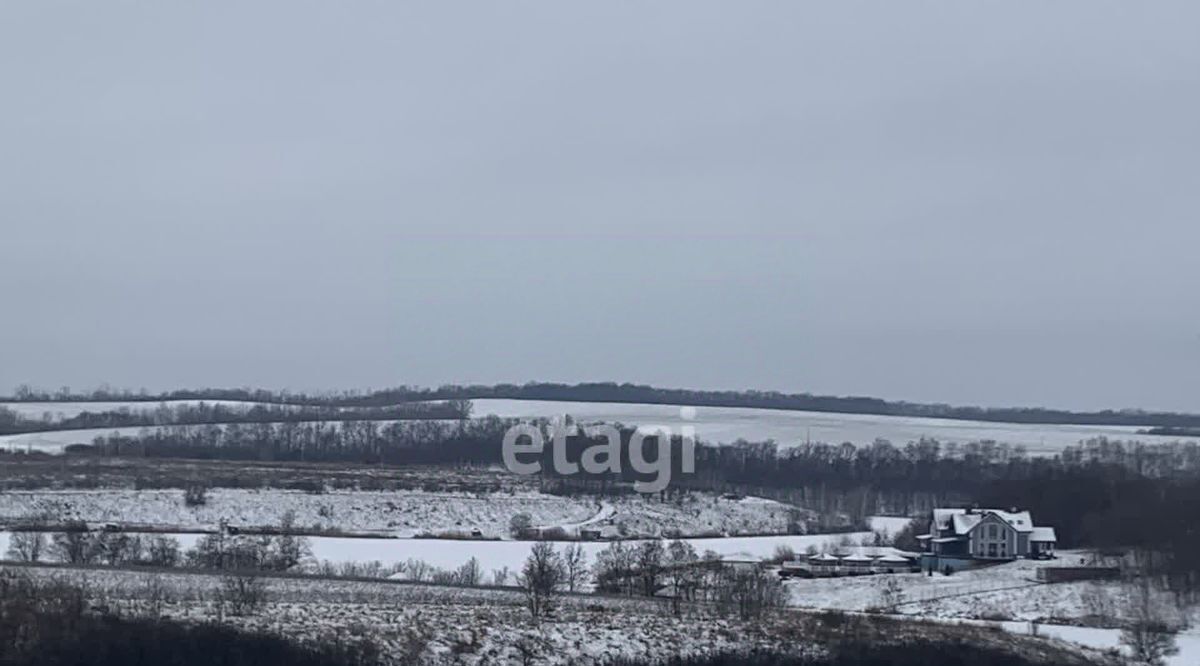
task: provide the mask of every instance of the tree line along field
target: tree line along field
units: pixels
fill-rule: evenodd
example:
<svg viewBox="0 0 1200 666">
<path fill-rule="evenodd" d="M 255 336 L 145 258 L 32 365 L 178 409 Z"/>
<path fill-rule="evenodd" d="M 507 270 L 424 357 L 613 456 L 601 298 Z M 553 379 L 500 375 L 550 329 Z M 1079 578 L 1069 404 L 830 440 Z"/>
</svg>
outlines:
<svg viewBox="0 0 1200 666">
<path fill-rule="evenodd" d="M 175 400 L 164 402 L 0 402 L 0 441 L 4 447 L 57 451 L 70 444 L 89 443 L 94 437 L 115 432 L 133 436 L 139 428 L 178 425 L 367 421 L 379 422 L 497 416 L 503 419 L 541 419 L 569 415 L 582 422 L 601 422 L 640 425 L 692 426 L 703 441 L 728 444 L 738 441 L 773 441 L 785 447 L 813 441 L 837 444 L 848 441 L 863 444 L 882 439 L 901 444 L 925 438 L 965 446 L 983 441 L 1001 444 L 1035 455 L 1053 455 L 1063 448 L 1085 440 L 1101 438 L 1142 441 L 1149 444 L 1198 440 L 1184 428 L 1173 434 L 1151 434 L 1161 431 L 1149 424 L 1056 423 L 985 421 L 888 414 L 821 412 L 785 409 L 690 405 L 696 417 L 685 419 L 680 416 L 681 404 L 655 404 L 494 399 L 486 398 L 473 401 L 409 402 L 388 405 L 354 406 L 263 403 L 229 400 L 213 401 Z"/>
</svg>

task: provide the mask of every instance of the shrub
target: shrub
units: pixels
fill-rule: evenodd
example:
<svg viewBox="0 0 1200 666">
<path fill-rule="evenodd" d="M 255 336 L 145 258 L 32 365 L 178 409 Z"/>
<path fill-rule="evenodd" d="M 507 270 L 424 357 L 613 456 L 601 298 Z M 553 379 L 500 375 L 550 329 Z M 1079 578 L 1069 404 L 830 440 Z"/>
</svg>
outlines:
<svg viewBox="0 0 1200 666">
<path fill-rule="evenodd" d="M 207 489 L 204 485 L 194 484 L 187 487 L 185 491 L 184 500 L 185 506 L 191 507 L 204 506 L 207 502 Z"/>
</svg>

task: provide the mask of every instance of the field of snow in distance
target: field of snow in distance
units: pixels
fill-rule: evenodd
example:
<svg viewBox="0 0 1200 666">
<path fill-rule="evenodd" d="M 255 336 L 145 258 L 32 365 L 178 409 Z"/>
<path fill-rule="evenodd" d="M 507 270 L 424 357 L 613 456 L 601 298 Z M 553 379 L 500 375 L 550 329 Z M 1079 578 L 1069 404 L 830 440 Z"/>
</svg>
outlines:
<svg viewBox="0 0 1200 666">
<path fill-rule="evenodd" d="M 363 562 L 377 560 L 385 564 L 401 562 L 413 557 L 441 568 L 456 568 L 472 556 L 478 559 L 485 571 L 507 566 L 510 570 L 518 571 L 528 556 L 533 543 L 522 541 L 462 541 L 431 539 L 402 539 L 388 540 L 318 537 L 310 539 L 314 557 L 320 560 Z M 847 536 L 858 543 L 868 532 L 843 534 L 708 538 L 682 539 L 693 545 L 699 555 L 710 549 L 726 559 L 758 561 L 773 556 L 776 546 L 785 545 L 802 554 L 810 545 L 820 547 L 827 544 L 831 547 Z M 596 555 L 610 544 L 603 542 L 579 542 L 591 562 L 595 562 Z M 564 547 L 568 544 L 562 543 L 555 546 Z"/>
<path fill-rule="evenodd" d="M 943 442 L 965 443 L 986 440 L 1024 446 L 1030 454 L 1052 455 L 1083 440 L 1099 437 L 1147 442 L 1200 441 L 1200 438 L 1180 438 L 1137 434 L 1137 426 L 1047 425 L 971 421 L 935 418 L 907 417 L 748 408 L 695 407 L 695 420 L 685 422 L 680 415 L 680 405 L 670 405 L 493 399 L 474 400 L 473 418 L 491 414 L 509 418 L 548 418 L 570 415 L 579 422 L 616 422 L 643 427 L 661 425 L 675 429 L 688 424 L 694 425 L 699 438 L 708 442 L 731 443 L 739 439 L 754 441 L 774 440 L 782 447 L 798 445 L 808 441 L 836 444 L 850 442 L 856 445 L 869 445 L 877 438 L 887 439 L 898 447 L 927 436 Z"/>
</svg>

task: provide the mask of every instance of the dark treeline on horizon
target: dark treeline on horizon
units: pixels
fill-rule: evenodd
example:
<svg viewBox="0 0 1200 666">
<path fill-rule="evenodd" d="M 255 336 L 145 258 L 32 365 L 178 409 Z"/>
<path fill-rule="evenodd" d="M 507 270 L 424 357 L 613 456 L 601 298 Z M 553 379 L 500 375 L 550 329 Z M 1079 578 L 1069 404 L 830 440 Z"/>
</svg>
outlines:
<svg viewBox="0 0 1200 666">
<path fill-rule="evenodd" d="M 524 384 L 468 385 L 446 385 L 435 388 L 405 386 L 373 391 L 349 391 L 318 393 L 300 393 L 249 388 L 177 390 L 155 394 L 105 388 L 83 393 L 64 388 L 53 392 L 24 385 L 17 388 L 7 401 L 100 401 L 235 400 L 287 404 L 369 407 L 382 407 L 407 402 L 433 400 L 510 399 L 691 405 L 705 407 L 737 407 L 910 417 L 922 417 L 1034 424 L 1066 424 L 1140 426 L 1170 428 L 1200 428 L 1200 414 L 1127 410 L 1074 411 L 1037 407 L 985 407 L 891 401 L 868 397 L 844 397 L 756 390 L 697 390 L 662 388 L 626 383 L 601 382 L 572 384 L 531 382 Z"/>
<path fill-rule="evenodd" d="M 284 423 L 326 421 L 371 421 L 445 419 L 463 419 L 470 416 L 471 406 L 468 401 L 446 401 L 419 402 L 373 407 L 343 407 L 304 404 L 290 405 L 271 403 L 254 404 L 192 403 L 161 404 L 143 409 L 123 409 L 92 412 L 88 411 L 63 419 L 53 419 L 51 411 L 39 418 L 26 417 L 13 410 L 0 406 L 0 435 L 33 432 L 83 429 L 179 425 Z"/>
</svg>

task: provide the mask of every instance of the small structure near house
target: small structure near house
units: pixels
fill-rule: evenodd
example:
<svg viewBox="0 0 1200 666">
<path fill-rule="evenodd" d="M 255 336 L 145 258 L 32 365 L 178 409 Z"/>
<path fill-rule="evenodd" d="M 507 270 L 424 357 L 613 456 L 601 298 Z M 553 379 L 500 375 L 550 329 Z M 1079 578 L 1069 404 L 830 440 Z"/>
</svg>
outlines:
<svg viewBox="0 0 1200 666">
<path fill-rule="evenodd" d="M 808 563 L 814 575 L 823 576 L 833 576 L 839 573 L 840 558 L 834 555 L 827 553 L 822 553 L 808 558 Z"/>
<path fill-rule="evenodd" d="M 1029 536 L 1030 551 L 1028 557 L 1036 559 L 1052 559 L 1055 557 L 1056 535 L 1055 531 L 1053 527 L 1034 527 Z"/>
<path fill-rule="evenodd" d="M 918 561 L 920 554 L 903 551 L 888 547 L 856 547 L 843 556 L 824 553 L 793 561 L 782 562 L 779 573 L 780 577 L 798 577 L 807 578 L 858 575 L 909 573 L 919 571 Z"/>
<path fill-rule="evenodd" d="M 914 560 L 894 554 L 888 554 L 876 559 L 874 563 L 875 571 L 879 573 L 891 574 L 898 573 L 906 573 L 914 571 Z"/>
<path fill-rule="evenodd" d="M 873 569 L 874 558 L 860 553 L 854 553 L 841 558 L 841 562 L 842 570 L 845 575 L 868 575 L 874 572 Z"/>
</svg>

